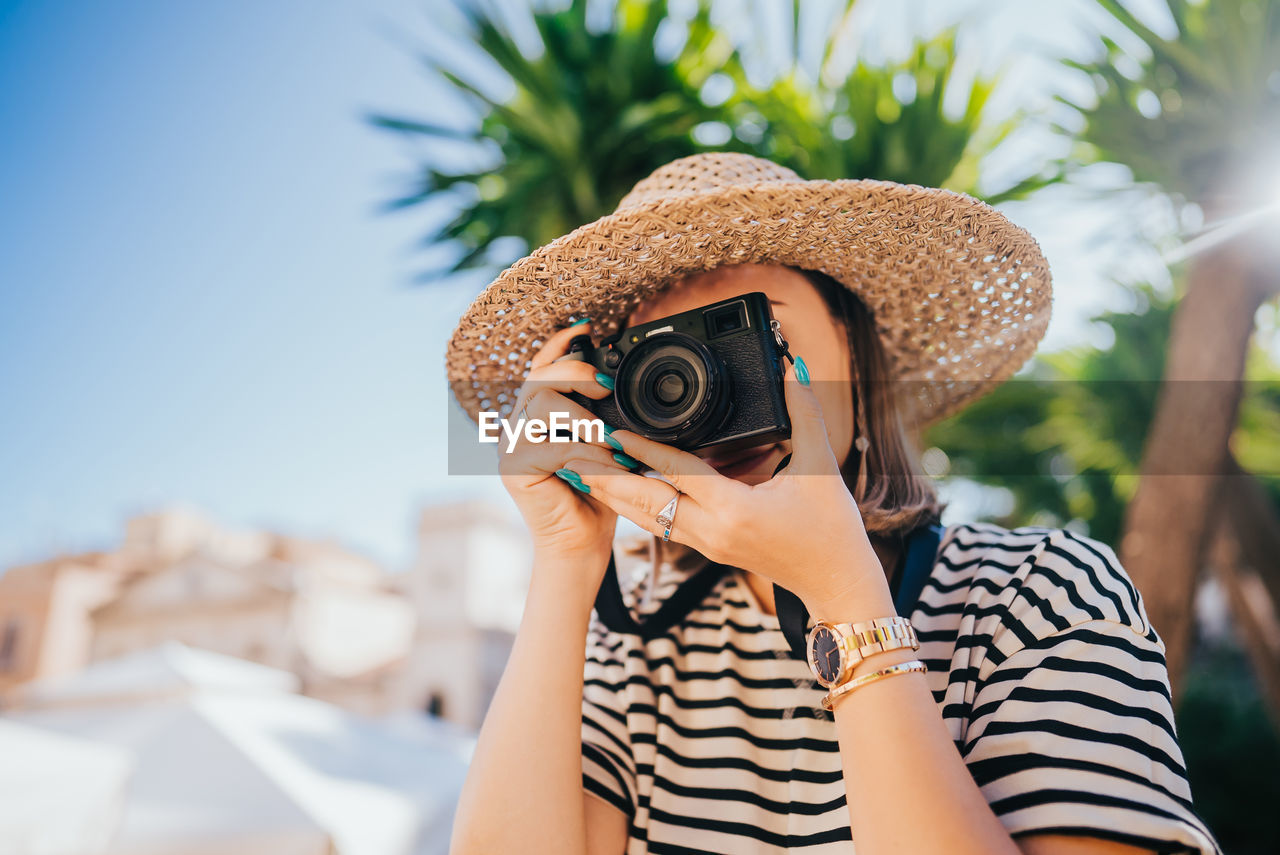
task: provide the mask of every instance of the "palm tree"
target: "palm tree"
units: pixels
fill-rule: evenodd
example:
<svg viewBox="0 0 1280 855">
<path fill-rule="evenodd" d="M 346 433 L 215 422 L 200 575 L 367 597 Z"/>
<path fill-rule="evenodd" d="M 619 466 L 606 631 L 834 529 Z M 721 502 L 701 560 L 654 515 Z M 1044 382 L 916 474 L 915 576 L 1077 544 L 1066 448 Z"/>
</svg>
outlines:
<svg viewBox="0 0 1280 855">
<path fill-rule="evenodd" d="M 830 83 L 813 83 L 801 72 L 798 51 L 787 66 L 766 88 L 752 86 L 736 52 L 727 59 L 725 71 L 735 83 L 735 94 L 729 103 L 738 125 L 754 129 L 760 138 L 758 154 L 787 165 L 805 177 L 830 179 L 862 177 L 941 187 L 975 195 L 992 204 L 1024 196 L 1063 178 L 1060 171 L 1029 175 L 1012 185 L 994 190 L 980 187 L 978 162 L 1003 144 L 1024 118 L 1020 113 L 995 122 L 986 113 L 987 102 L 998 82 L 994 77 L 978 77 L 961 85 L 960 114 L 953 118 L 943 110 L 943 100 L 952 86 L 957 56 L 957 29 L 951 28 L 916 44 L 906 58 L 875 65 L 860 63 Z M 824 47 L 822 77 L 827 77 L 836 39 L 831 39 Z"/>
<path fill-rule="evenodd" d="M 543 47 L 536 59 L 524 55 L 509 32 L 489 14 L 467 4 L 461 7 L 473 43 L 513 82 L 515 95 L 499 101 L 473 80 L 430 59 L 431 73 L 440 75 L 479 112 L 479 127 L 465 131 L 431 120 L 381 114 L 370 118 L 377 126 L 412 137 L 461 141 L 498 154 L 490 168 L 446 173 L 430 160 L 419 165 L 409 190 L 390 204 L 400 209 L 453 190 L 466 200 L 454 218 L 426 242 L 461 244 L 462 256 L 446 269 L 426 271 L 424 279 L 511 260 L 490 257 L 499 238 L 519 237 L 527 247 L 539 246 L 609 212 L 631 186 L 665 162 L 700 151 L 731 150 L 766 156 L 809 178 L 871 177 L 942 186 L 977 194 L 977 161 L 1006 139 L 1018 119 L 990 122 L 983 111 L 995 81 L 983 78 L 962 85 L 963 114 L 953 120 L 941 107 L 956 60 L 954 31 L 919 45 L 908 59 L 879 66 L 859 64 L 846 76 L 831 83 L 812 82 L 800 70 L 799 45 L 765 88 L 749 83 L 742 50 L 711 24 L 711 2 L 701 0 L 688 22 L 673 18 L 666 0 L 617 0 L 609 26 L 597 33 L 588 26 L 586 0 L 574 0 L 562 10 L 533 9 L 531 17 Z M 654 37 L 664 25 L 682 28 L 686 37 L 674 57 L 662 56 Z M 1051 180 L 1033 177 L 987 197 L 990 201 L 1020 196 Z M 831 55 L 841 26 L 831 26 L 821 51 L 825 62 Z M 895 96 L 894 82 L 905 77 L 912 81 L 910 98 Z M 800 32 L 801 2 L 793 0 L 791 19 L 794 32 Z M 709 81 L 730 87 L 721 97 L 708 97 Z M 855 0 L 847 0 L 837 19 L 850 14 Z"/>
<path fill-rule="evenodd" d="M 370 117 L 374 125 L 413 137 L 458 141 L 498 154 L 495 165 L 475 171 L 445 172 L 429 161 L 421 164 L 409 190 L 391 204 L 402 209 L 451 190 L 467 200 L 450 222 L 427 242 L 457 242 L 463 255 L 445 269 L 426 271 L 424 279 L 510 260 L 486 258 L 498 238 L 519 237 L 530 247 L 543 244 L 609 212 L 629 188 L 663 162 L 705 149 L 691 134 L 699 124 L 723 119 L 725 110 L 705 104 L 698 91 L 732 49 L 725 37 L 710 25 L 709 6 L 703 3 L 685 25 L 687 37 L 675 57 L 659 57 L 653 40 L 662 23 L 671 20 L 666 0 L 618 0 L 610 27 L 596 33 L 587 26 L 587 0 L 573 0 L 566 9 L 536 11 L 531 19 L 542 42 L 541 57 L 524 56 L 512 35 L 490 14 L 465 3 L 458 6 L 468 25 L 470 40 L 514 83 L 514 96 L 500 100 L 486 93 L 477 81 L 429 57 L 430 73 L 442 76 L 480 115 L 479 127 L 463 131 L 432 120 L 384 115 Z"/>
<path fill-rule="evenodd" d="M 1280 5 L 1262 0 L 1165 0 L 1169 21 L 1176 33 L 1166 38 L 1116 0 L 1098 0 L 1112 22 L 1145 49 L 1135 56 L 1109 37 L 1101 37 L 1102 58 L 1074 65 L 1095 80 L 1095 101 L 1070 102 L 1083 120 L 1084 159 L 1126 164 L 1137 181 L 1150 183 L 1182 206 L 1196 205 L 1212 228 L 1181 274 L 1186 286 L 1173 318 L 1163 383 L 1143 455 L 1139 487 L 1128 508 L 1120 551 L 1122 561 L 1143 591 L 1150 618 L 1165 640 L 1171 680 L 1177 681 L 1186 663 L 1191 635 L 1191 604 L 1198 571 L 1217 520 L 1213 513 L 1229 483 L 1219 476 L 1231 466 L 1228 442 L 1237 424 L 1246 357 L 1257 307 L 1276 293 L 1280 279 L 1263 260 L 1258 245 L 1243 237 L 1212 244 L 1276 201 L 1256 194 L 1264 184 L 1271 193 L 1280 164 L 1272 160 L 1280 124 Z"/>
</svg>

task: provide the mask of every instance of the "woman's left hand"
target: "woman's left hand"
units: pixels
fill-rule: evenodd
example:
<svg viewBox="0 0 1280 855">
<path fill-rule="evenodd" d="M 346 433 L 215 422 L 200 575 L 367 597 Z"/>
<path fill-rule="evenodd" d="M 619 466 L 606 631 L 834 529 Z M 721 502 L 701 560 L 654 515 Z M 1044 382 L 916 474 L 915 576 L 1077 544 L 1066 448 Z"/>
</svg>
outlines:
<svg viewBox="0 0 1280 855">
<path fill-rule="evenodd" d="M 766 482 L 753 486 L 725 477 L 699 457 L 620 429 L 611 433 L 627 454 L 652 468 L 668 483 L 583 459 L 572 459 L 565 465 L 578 473 L 590 490 L 589 500 L 597 500 L 659 537 L 664 529 L 655 519 L 677 490 L 681 493 L 669 539 L 687 545 L 713 561 L 759 573 L 800 597 L 812 611 L 826 603 L 844 600 L 885 581 L 884 572 L 867 536 L 859 509 L 844 482 L 823 421 L 820 404 L 812 388 L 798 380 L 791 366 L 784 381 L 786 403 L 792 426 L 792 454 L 788 465 Z"/>
</svg>

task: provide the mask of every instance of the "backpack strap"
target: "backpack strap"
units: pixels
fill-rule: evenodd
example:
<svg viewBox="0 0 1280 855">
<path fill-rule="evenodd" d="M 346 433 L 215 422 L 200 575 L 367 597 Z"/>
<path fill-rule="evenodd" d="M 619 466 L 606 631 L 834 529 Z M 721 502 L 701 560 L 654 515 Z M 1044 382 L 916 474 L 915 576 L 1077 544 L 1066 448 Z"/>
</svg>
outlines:
<svg viewBox="0 0 1280 855">
<path fill-rule="evenodd" d="M 900 616 L 908 618 L 914 610 L 936 562 L 938 550 L 945 528 L 938 524 L 931 524 L 914 529 L 908 540 L 906 559 L 892 589 L 896 613 Z"/>
</svg>

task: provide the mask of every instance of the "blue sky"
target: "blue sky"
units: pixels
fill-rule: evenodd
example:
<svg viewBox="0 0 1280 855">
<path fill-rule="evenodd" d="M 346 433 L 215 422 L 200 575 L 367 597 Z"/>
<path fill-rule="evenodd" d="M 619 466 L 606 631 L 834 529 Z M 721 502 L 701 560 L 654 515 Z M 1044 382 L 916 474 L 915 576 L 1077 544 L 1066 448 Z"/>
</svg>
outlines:
<svg viewBox="0 0 1280 855">
<path fill-rule="evenodd" d="M 186 502 L 232 524 L 271 526 L 301 534 L 331 536 L 394 562 L 408 556 L 417 504 L 446 496 L 436 417 L 443 407 L 442 342 L 469 297 L 462 289 L 423 289 L 409 285 L 422 217 L 375 214 L 407 161 L 390 140 L 366 127 L 360 117 L 370 106 L 420 105 L 429 92 L 409 55 L 385 35 L 389 15 L 398 14 L 406 29 L 425 28 L 426 17 L 409 4 L 176 4 L 150 0 L 81 4 L 47 2 L 0 5 L 0 275 L 0 394 L 6 417 L 0 452 L 0 565 L 118 543 L 127 516 L 173 501 Z"/>
<path fill-rule="evenodd" d="M 334 538 L 399 568 L 412 556 L 414 522 L 423 506 L 471 492 L 497 495 L 497 484 L 445 476 L 443 344 L 480 281 L 422 287 L 410 283 L 422 260 L 415 248 L 425 215 L 377 213 L 410 162 L 397 140 L 369 128 L 360 117 L 373 107 L 422 115 L 437 98 L 406 46 L 428 39 L 438 4 L 400 0 L 200 4 L 131 0 L 110 3 L 0 1 L 0 363 L 0 568 L 65 552 L 114 547 L 129 516 L 171 503 L 187 503 L 227 523 Z M 1010 212 L 1041 239 L 1060 285 L 1051 343 L 1081 340 L 1086 309 L 1107 302 L 1098 272 L 1106 262 L 1079 251 L 1087 233 L 1044 205 Z M 1038 93 L 1045 67 L 1030 55 L 1055 39 L 1079 39 L 1062 22 L 1074 20 L 1078 4 L 985 4 L 992 55 L 1020 56 L 1012 91 Z M 901 34 L 906 16 L 886 11 L 871 33 Z"/>
</svg>

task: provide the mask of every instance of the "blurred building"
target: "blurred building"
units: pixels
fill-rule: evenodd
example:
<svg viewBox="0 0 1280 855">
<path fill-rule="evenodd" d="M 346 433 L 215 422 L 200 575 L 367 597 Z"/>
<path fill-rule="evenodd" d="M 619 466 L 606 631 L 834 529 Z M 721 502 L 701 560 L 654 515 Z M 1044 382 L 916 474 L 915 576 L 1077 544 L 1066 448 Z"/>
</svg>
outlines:
<svg viewBox="0 0 1280 855">
<path fill-rule="evenodd" d="M 163 564 L 126 582 L 111 601 L 92 612 L 93 632 L 91 660 L 106 659 L 173 641 L 289 671 L 298 676 L 304 692 L 360 711 L 381 712 L 381 687 L 367 678 L 403 661 L 417 622 L 410 603 L 391 588 L 387 574 L 377 564 L 332 542 L 307 540 L 278 534 L 216 531 L 180 554 L 167 556 Z"/>
<path fill-rule="evenodd" d="M 0 691 L 29 680 L 76 672 L 92 659 L 96 632 L 94 614 L 113 601 L 128 584 L 163 569 L 203 549 L 229 556 L 245 552 L 245 536 L 220 531 L 207 518 L 186 509 L 176 509 L 137 517 L 127 523 L 124 541 L 116 551 L 53 557 L 45 561 L 13 567 L 0 576 Z"/>
<path fill-rule="evenodd" d="M 41 562 L 13 567 L 0 577 L 0 691 L 30 680 L 75 672 L 88 661 L 92 642 L 92 611 L 111 600 L 135 568 L 117 555 L 94 552 L 75 556 L 63 556 Z"/>
<path fill-rule="evenodd" d="M 419 525 L 417 558 L 414 566 L 397 580 L 397 587 L 413 603 L 419 621 L 411 652 L 391 691 L 393 707 L 420 709 L 472 729 L 478 728 L 508 658 L 523 607 L 531 560 L 527 535 L 523 527 L 487 503 L 467 502 L 424 509 Z"/>
<path fill-rule="evenodd" d="M 297 675 L 304 693 L 358 712 L 380 714 L 410 711 L 433 714 L 467 728 L 478 727 L 507 660 L 527 589 L 529 562 L 527 538 L 522 527 L 490 506 L 479 502 L 427 508 L 421 516 L 416 563 L 405 573 L 389 573 L 374 562 L 335 543 L 264 532 L 227 530 L 192 510 L 174 509 L 138 516 L 127 523 L 124 541 L 116 551 L 60 557 L 14 568 L 0 576 L 0 693 L 28 680 L 76 672 L 89 664 L 173 641 L 281 669 Z"/>
</svg>

